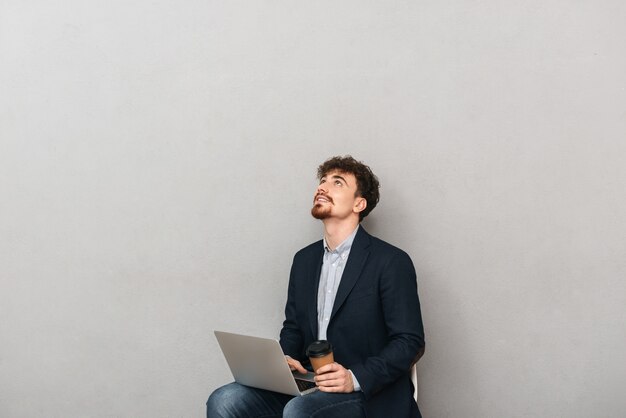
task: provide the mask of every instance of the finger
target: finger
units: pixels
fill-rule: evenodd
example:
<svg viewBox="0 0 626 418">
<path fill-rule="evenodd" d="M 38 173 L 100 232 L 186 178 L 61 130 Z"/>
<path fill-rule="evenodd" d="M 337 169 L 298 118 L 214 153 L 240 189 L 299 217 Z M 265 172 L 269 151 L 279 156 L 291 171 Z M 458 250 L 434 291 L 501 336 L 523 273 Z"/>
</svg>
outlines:
<svg viewBox="0 0 626 418">
<path fill-rule="evenodd" d="M 351 382 L 345 379 L 341 379 L 335 380 L 326 381 L 318 385 L 319 390 L 323 392 L 332 392 L 349 393 L 354 391 L 354 388 Z"/>
<path fill-rule="evenodd" d="M 308 373 L 307 372 L 307 370 L 303 367 L 299 361 L 294 359 L 289 359 L 288 362 L 290 366 L 291 370 L 296 370 L 301 373 L 304 374 Z"/>
<path fill-rule="evenodd" d="M 341 386 L 319 386 L 318 389 L 322 392 L 334 393 L 338 393 L 347 392 L 347 390 Z"/>
<path fill-rule="evenodd" d="M 342 375 L 338 372 L 330 372 L 320 375 L 316 375 L 314 379 L 315 379 L 316 382 L 325 382 L 337 380 L 341 379 Z"/>
<path fill-rule="evenodd" d="M 328 387 L 333 386 L 344 386 L 347 382 L 347 378 L 346 380 L 343 376 L 337 375 L 321 380 L 316 380 L 316 383 L 320 386 L 324 386 Z"/>
<path fill-rule="evenodd" d="M 306 369 L 302 366 L 300 362 L 296 360 L 293 360 L 293 364 L 295 368 L 298 372 L 306 374 L 307 373 Z"/>
<path fill-rule="evenodd" d="M 323 380 L 334 379 L 345 378 L 349 372 L 345 369 L 341 367 L 339 367 L 339 368 L 335 370 L 331 370 L 324 372 L 323 372 L 322 368 L 318 369 L 318 371 L 315 378 L 318 379 Z"/>
<path fill-rule="evenodd" d="M 333 371 L 339 370 L 340 366 L 336 363 L 332 363 L 325 365 L 316 370 L 316 374 L 322 374 L 327 373 Z"/>
<path fill-rule="evenodd" d="M 325 387 L 327 388 L 341 386 L 340 382 L 337 380 L 324 380 L 326 381 L 317 382 L 318 386 L 321 387 Z"/>
<path fill-rule="evenodd" d="M 292 358 L 288 356 L 285 356 L 285 360 L 287 360 L 287 364 L 289 364 L 289 368 L 293 371 L 294 369 L 303 374 L 307 374 L 307 371 L 298 360 Z"/>
</svg>

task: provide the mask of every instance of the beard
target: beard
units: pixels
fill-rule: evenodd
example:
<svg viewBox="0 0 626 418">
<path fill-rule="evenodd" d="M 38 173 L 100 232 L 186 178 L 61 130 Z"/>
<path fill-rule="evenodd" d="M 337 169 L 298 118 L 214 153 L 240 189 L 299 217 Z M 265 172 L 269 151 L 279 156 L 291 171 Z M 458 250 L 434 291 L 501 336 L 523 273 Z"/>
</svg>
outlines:
<svg viewBox="0 0 626 418">
<path fill-rule="evenodd" d="M 311 215 L 315 218 L 319 220 L 323 220 L 329 217 L 331 213 L 331 208 L 330 206 L 326 207 L 323 207 L 325 206 L 320 204 L 316 204 L 312 207 L 311 211 Z"/>
</svg>

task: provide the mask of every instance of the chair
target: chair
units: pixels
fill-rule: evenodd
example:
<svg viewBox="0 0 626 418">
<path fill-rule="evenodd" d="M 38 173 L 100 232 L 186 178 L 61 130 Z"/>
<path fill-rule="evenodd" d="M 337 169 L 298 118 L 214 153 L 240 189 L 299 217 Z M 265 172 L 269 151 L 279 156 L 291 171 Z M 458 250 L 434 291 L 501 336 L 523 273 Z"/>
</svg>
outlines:
<svg viewBox="0 0 626 418">
<path fill-rule="evenodd" d="M 414 360 L 410 370 L 411 375 L 411 379 L 414 386 L 414 398 L 417 403 L 418 393 L 417 370 L 417 369 L 416 365 L 419 359 L 424 355 L 425 351 L 425 347 L 422 347 L 417 354 Z"/>
<path fill-rule="evenodd" d="M 414 386 L 414 397 L 416 402 L 417 402 L 418 394 L 417 372 L 416 364 L 412 364 L 414 365 L 411 368 L 411 379 Z"/>
</svg>

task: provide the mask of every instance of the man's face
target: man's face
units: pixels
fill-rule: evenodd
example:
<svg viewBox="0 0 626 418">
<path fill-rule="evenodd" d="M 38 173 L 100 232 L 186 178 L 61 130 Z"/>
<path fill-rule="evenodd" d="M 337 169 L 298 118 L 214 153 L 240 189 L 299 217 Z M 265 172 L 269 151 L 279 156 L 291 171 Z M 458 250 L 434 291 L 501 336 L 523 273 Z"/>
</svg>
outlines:
<svg viewBox="0 0 626 418">
<path fill-rule="evenodd" d="M 356 196 L 357 188 L 356 178 L 353 174 L 340 172 L 335 170 L 327 173 L 321 178 L 320 183 L 315 192 L 314 197 L 313 207 L 311 211 L 312 216 L 321 220 L 333 217 L 339 219 L 344 219 L 359 213 L 365 208 L 366 202 L 364 198 Z"/>
</svg>

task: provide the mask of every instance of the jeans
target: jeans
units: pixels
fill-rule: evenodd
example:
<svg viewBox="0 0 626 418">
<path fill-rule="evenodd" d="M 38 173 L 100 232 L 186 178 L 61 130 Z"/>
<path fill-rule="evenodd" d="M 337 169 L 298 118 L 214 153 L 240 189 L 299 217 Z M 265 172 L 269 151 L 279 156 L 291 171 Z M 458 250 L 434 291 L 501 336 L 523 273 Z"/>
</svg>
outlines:
<svg viewBox="0 0 626 418">
<path fill-rule="evenodd" d="M 297 418 L 361 418 L 365 417 L 363 396 L 362 392 L 356 392 L 345 394 L 326 393 L 318 391 L 302 396 L 295 397 L 264 390 L 244 386 L 237 383 L 232 383 L 221 387 L 211 394 L 207 402 L 207 418 L 268 418 L 272 417 Z"/>
</svg>

